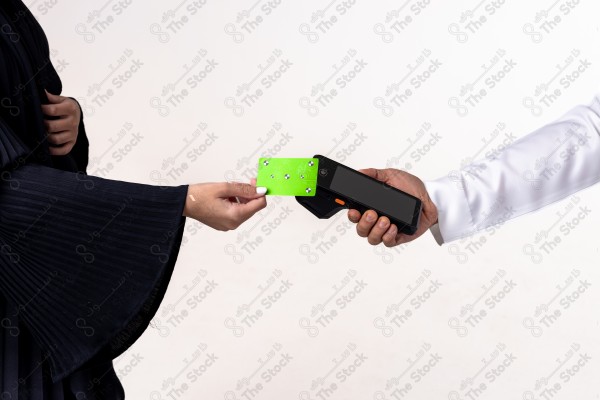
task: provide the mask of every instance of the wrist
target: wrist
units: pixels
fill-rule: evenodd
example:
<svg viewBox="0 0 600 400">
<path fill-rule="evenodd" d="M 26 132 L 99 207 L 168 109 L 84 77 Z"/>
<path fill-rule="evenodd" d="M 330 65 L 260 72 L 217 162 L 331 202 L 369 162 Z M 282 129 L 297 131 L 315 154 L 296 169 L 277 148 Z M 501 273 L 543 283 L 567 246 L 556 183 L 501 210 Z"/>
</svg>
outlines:
<svg viewBox="0 0 600 400">
<path fill-rule="evenodd" d="M 195 202 L 195 198 L 193 194 L 195 185 L 194 185 L 189 184 L 187 192 L 185 202 L 183 210 L 183 216 L 187 217 L 191 217 L 191 212 L 193 203 Z"/>
<path fill-rule="evenodd" d="M 439 216 L 437 207 L 430 198 L 429 200 L 431 209 L 432 209 L 432 222 L 431 226 L 438 224 L 438 220 Z"/>
<path fill-rule="evenodd" d="M 426 190 L 422 199 L 423 205 L 423 213 L 426 221 L 427 230 L 438 223 L 438 211 L 437 207 L 430 197 Z"/>
<path fill-rule="evenodd" d="M 427 211 L 429 215 L 427 224 L 427 228 L 432 234 L 434 238 L 438 245 L 443 245 L 444 241 L 439 228 L 439 215 L 437 207 L 433 201 L 432 201 L 427 192 L 426 192 L 426 206 L 424 206 Z"/>
</svg>

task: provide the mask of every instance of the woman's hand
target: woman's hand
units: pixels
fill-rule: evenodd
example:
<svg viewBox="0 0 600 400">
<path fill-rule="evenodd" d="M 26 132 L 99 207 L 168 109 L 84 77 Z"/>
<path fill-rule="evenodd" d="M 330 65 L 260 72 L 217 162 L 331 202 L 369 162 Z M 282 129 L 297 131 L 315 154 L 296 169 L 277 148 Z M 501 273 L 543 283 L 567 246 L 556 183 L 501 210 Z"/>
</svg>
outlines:
<svg viewBox="0 0 600 400">
<path fill-rule="evenodd" d="M 48 135 L 47 139 L 50 145 L 49 151 L 51 155 L 60 156 L 68 154 L 73 148 L 76 142 L 78 134 L 78 130 L 81 117 L 81 111 L 77 102 L 70 98 L 52 94 L 46 91 L 47 96 L 50 104 L 42 105 L 42 110 L 45 116 L 57 118 L 58 119 L 45 119 L 44 121 Z"/>
<path fill-rule="evenodd" d="M 266 188 L 256 188 L 254 179 L 251 184 L 237 183 L 205 183 L 189 185 L 187 197 L 183 215 L 197 220 L 217 230 L 224 231 L 235 229 L 267 205 L 265 196 Z"/>
</svg>

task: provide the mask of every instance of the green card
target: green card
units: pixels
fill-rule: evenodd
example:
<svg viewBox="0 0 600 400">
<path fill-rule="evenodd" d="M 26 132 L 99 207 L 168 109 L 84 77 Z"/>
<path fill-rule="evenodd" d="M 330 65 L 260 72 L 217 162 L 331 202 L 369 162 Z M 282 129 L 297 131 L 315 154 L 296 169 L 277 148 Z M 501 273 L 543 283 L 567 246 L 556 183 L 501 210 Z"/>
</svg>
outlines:
<svg viewBox="0 0 600 400">
<path fill-rule="evenodd" d="M 318 159 L 314 158 L 259 158 L 257 181 L 257 186 L 263 187 L 267 188 L 267 195 L 285 196 L 315 196 L 317 186 L 318 164 Z"/>
</svg>

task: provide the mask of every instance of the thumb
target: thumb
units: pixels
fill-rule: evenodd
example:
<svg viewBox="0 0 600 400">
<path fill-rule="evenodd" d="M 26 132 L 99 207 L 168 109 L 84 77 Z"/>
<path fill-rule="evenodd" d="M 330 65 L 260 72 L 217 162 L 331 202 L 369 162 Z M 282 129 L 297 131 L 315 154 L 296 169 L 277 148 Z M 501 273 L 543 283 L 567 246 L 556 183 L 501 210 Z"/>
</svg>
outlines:
<svg viewBox="0 0 600 400">
<path fill-rule="evenodd" d="M 381 169 L 370 168 L 366 169 L 361 169 L 358 171 L 370 177 L 382 182 L 387 182 L 391 177 L 391 175 L 388 169 Z"/>
<path fill-rule="evenodd" d="M 49 92 L 45 89 L 44 89 L 46 93 L 48 100 L 50 104 L 56 104 L 60 103 L 64 100 L 63 96 L 57 95 L 55 95 Z"/>
<path fill-rule="evenodd" d="M 385 169 L 368 168 L 366 169 L 360 169 L 359 171 L 366 175 L 370 176 L 371 178 L 376 179 L 381 182 L 389 184 L 393 179 L 400 171 L 389 168 Z"/>
<path fill-rule="evenodd" d="M 376 174 L 376 169 L 372 168 L 369 168 L 365 169 L 360 169 L 357 171 L 363 174 L 367 175 L 374 178 Z"/>
<path fill-rule="evenodd" d="M 220 197 L 242 197 L 247 199 L 251 199 L 264 196 L 267 190 L 265 187 L 256 187 L 252 185 L 244 183 L 239 183 L 224 183 L 221 191 L 220 192 Z"/>
</svg>

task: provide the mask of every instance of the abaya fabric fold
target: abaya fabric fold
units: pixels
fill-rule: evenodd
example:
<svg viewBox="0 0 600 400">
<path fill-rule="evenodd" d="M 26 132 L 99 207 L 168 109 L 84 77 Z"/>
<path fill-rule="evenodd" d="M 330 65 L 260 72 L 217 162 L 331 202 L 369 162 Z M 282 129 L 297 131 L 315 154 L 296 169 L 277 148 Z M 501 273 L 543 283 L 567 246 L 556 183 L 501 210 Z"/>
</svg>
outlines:
<svg viewBox="0 0 600 400">
<path fill-rule="evenodd" d="M 59 95 L 62 85 L 49 59 L 48 44 L 42 28 L 20 0 L 1 0 L 0 5 L 0 131 L 0 400 L 124 399 L 123 390 L 111 362 L 134 343 L 148 326 L 164 295 L 176 261 L 182 237 L 185 219 L 182 215 L 188 186 L 160 187 L 114 181 L 86 175 L 88 143 L 82 121 L 76 146 L 67 157 L 50 157 L 41 107 L 47 101 L 44 89 Z"/>
<path fill-rule="evenodd" d="M 63 399 L 41 394 L 57 385 L 63 390 L 74 385 L 89 398 L 122 398 L 118 397 L 97 397 L 85 391 L 89 384 L 100 380 L 97 390 L 107 383 L 118 387 L 118 382 L 106 382 L 115 375 L 108 363 L 131 345 L 147 327 L 165 292 L 180 246 L 184 223 L 183 207 L 187 190 L 185 186 L 165 188 L 114 181 L 28 164 L 10 172 L 5 171 L 0 187 L 0 291 L 5 298 L 1 312 L 0 346 L 2 358 L 0 369 L 0 394 L 10 399 Z M 75 373 L 97 363 L 104 366 L 97 376 Z M 71 376 L 82 376 L 88 379 L 78 384 L 72 381 Z M 39 390 L 34 397 L 25 397 L 20 393 Z"/>
</svg>

